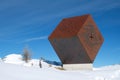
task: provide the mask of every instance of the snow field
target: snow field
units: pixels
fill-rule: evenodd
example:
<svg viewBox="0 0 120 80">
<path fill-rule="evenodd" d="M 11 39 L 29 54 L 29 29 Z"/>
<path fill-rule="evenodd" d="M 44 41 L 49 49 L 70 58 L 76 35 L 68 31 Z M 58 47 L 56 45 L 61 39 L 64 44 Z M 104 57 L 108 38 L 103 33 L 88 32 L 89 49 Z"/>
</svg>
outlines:
<svg viewBox="0 0 120 80">
<path fill-rule="evenodd" d="M 39 60 L 35 59 L 30 60 L 29 63 L 24 63 L 26 62 L 22 61 L 22 56 L 20 55 L 15 54 L 11 54 L 11 55 L 6 56 L 6 59 L 5 57 L 3 62 L 0 58 L 0 80 L 120 80 L 120 65 L 115 65 L 107 66 L 99 68 L 95 68 L 92 70 L 77 70 L 73 71 L 67 70 L 59 70 L 55 68 L 57 66 L 53 65 L 50 68 L 49 64 L 43 61 L 41 62 L 42 64 L 42 68 L 39 67 Z"/>
</svg>

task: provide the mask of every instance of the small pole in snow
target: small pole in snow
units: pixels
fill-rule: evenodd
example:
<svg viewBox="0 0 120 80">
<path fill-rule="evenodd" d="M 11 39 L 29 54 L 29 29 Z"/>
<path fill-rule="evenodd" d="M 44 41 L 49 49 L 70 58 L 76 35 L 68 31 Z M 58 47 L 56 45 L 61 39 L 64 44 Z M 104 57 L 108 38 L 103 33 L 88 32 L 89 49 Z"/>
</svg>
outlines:
<svg viewBox="0 0 120 80">
<path fill-rule="evenodd" d="M 41 62 L 42 58 L 40 58 L 39 63 L 39 67 L 42 68 L 42 66 Z"/>
</svg>

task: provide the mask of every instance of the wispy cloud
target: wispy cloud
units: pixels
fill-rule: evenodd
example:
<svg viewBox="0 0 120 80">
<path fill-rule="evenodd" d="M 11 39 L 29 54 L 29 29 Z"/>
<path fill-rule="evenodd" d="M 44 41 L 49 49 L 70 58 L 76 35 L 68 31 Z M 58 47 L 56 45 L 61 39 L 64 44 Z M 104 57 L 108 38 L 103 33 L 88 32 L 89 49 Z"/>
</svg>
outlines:
<svg viewBox="0 0 120 80">
<path fill-rule="evenodd" d="M 39 40 L 47 39 L 49 37 L 47 36 L 43 36 L 39 37 L 36 37 L 27 39 L 22 42 L 29 42 Z"/>
<path fill-rule="evenodd" d="M 23 5 L 26 1 L 14 0 L 2 0 L 4 1 L 0 1 L 0 11 L 3 10 L 9 9 L 10 8 L 15 7 L 19 5 Z"/>
<path fill-rule="evenodd" d="M 31 0 L 6 0 L 2 1 L 2 0 L 0 2 L 0 11 L 1 11 L 0 15 L 0 19 L 1 23 L 0 25 L 2 28 L 0 30 L 0 38 L 5 36 L 6 37 L 12 37 L 21 34 L 25 35 L 26 34 L 36 34 L 36 32 L 41 30 L 42 31 L 41 29 L 37 29 L 41 27 L 41 26 L 45 26 L 44 29 L 45 30 L 47 30 L 49 28 L 43 24 L 50 24 L 50 21 L 56 20 L 56 21 L 63 18 L 68 17 L 69 17 L 82 14 L 91 13 L 95 14 L 96 15 L 100 15 L 99 11 L 100 12 L 104 13 L 104 11 L 107 11 L 112 9 L 115 8 L 119 7 L 119 3 L 118 0 L 117 1 L 113 0 L 105 1 L 107 0 L 94 0 L 89 2 L 85 1 L 83 1 L 75 0 L 77 1 L 63 0 L 53 2 L 48 0 L 40 2 L 42 1 L 35 0 L 34 2 Z M 62 6 L 62 7 L 59 6 L 63 5 Z M 30 30 L 32 31 L 27 31 Z M 54 24 L 53 22 L 52 24 Z M 54 27 L 53 25 L 52 27 Z M 70 4 L 67 4 L 68 3 Z M 29 42 L 29 39 L 28 40 Z M 31 39 L 30 40 L 31 42 Z"/>
</svg>

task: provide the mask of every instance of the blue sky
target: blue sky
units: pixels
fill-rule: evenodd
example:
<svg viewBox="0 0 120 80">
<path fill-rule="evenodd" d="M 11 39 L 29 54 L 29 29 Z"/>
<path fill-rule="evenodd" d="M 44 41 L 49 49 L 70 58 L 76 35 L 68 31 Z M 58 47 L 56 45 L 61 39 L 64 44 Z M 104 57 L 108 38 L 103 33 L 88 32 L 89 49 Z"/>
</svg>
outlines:
<svg viewBox="0 0 120 80">
<path fill-rule="evenodd" d="M 115 64 L 120 64 L 120 0 L 0 0 L 0 57 L 13 53 L 22 54 L 23 50 L 26 45 L 28 46 L 32 53 L 32 57 L 34 58 L 38 58 L 43 57 L 49 60 L 52 60 L 59 61 L 59 59 L 56 54 L 49 42 L 48 37 L 55 28 L 63 18 L 69 17 L 78 16 L 85 14 L 91 14 L 97 25 L 103 36 L 105 40 L 94 62 L 94 66 L 98 67 L 101 66 Z"/>
</svg>

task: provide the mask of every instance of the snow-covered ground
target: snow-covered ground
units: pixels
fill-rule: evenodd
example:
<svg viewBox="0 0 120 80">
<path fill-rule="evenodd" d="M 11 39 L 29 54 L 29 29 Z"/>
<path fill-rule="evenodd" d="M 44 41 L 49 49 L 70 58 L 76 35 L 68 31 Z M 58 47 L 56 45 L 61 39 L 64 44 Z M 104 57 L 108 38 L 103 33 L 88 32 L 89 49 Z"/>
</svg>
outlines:
<svg viewBox="0 0 120 80">
<path fill-rule="evenodd" d="M 91 71 L 83 70 L 85 71 L 78 70 L 72 71 L 66 70 L 68 71 L 64 70 L 59 70 L 55 68 L 57 66 L 52 65 L 52 67 L 47 63 L 43 61 L 42 62 L 42 68 L 39 68 L 39 60 L 35 59 L 32 60 L 28 63 L 24 63 L 26 62 L 22 61 L 22 56 L 20 55 L 13 54 L 6 56 L 6 59 L 5 57 L 3 62 L 0 58 L 0 80 L 120 80 L 120 65 L 115 65 L 107 66 L 99 68 L 93 68 L 95 69 Z"/>
</svg>

